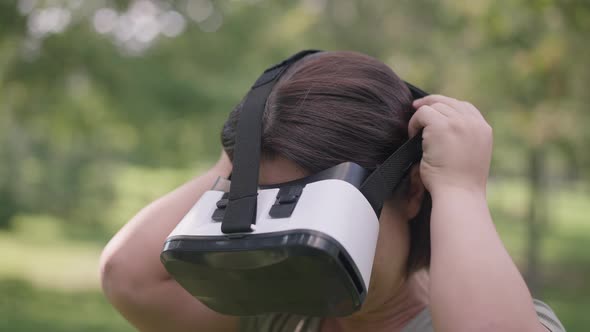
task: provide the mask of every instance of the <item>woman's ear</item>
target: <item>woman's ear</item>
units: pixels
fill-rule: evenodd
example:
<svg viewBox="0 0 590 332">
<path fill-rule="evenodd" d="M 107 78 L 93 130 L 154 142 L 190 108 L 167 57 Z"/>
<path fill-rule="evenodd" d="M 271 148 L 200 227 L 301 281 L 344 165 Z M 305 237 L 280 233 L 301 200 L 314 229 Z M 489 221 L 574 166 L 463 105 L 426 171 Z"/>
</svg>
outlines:
<svg viewBox="0 0 590 332">
<path fill-rule="evenodd" d="M 420 174 L 420 164 L 418 163 L 411 167 L 409 174 L 410 181 L 409 185 L 409 189 L 406 198 L 406 217 L 410 220 L 416 217 L 419 212 L 422 205 L 423 200 L 425 192 L 425 188 L 421 179 Z"/>
</svg>

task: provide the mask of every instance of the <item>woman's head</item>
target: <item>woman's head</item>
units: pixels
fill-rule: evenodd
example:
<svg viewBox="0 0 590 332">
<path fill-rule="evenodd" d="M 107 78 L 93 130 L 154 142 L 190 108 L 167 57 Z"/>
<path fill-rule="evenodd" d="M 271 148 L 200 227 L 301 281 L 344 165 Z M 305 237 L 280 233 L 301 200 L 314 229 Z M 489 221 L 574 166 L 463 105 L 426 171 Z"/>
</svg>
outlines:
<svg viewBox="0 0 590 332">
<path fill-rule="evenodd" d="M 346 161 L 354 161 L 364 167 L 373 168 L 385 159 L 407 139 L 407 124 L 413 112 L 410 91 L 388 66 L 373 58 L 355 52 L 324 52 L 307 56 L 290 67 L 274 88 L 268 99 L 263 119 L 262 150 L 263 158 L 270 159 L 279 156 L 289 159 L 306 171 L 314 173 Z M 228 154 L 232 157 L 237 119 L 241 110 L 241 104 L 231 114 L 222 131 L 222 142 Z"/>
<path fill-rule="evenodd" d="M 371 170 L 381 163 L 408 139 L 408 123 L 413 113 L 411 93 L 402 80 L 387 66 L 374 58 L 354 52 L 323 52 L 307 56 L 290 67 L 275 86 L 267 101 L 263 117 L 263 129 L 261 146 L 262 156 L 260 179 L 265 184 L 284 182 L 318 172 L 344 162 L 351 161 Z M 412 187 L 421 186 L 416 170 L 399 187 L 393 198 L 385 204 L 381 217 L 381 226 L 371 285 L 377 287 L 385 282 L 377 279 L 401 277 L 428 265 L 430 253 L 427 207 L 419 214 L 422 188 L 416 194 Z M 241 103 L 233 110 L 222 131 L 222 143 L 231 160 L 233 156 L 237 120 L 241 111 Z M 419 201 L 411 209 L 410 198 L 412 191 Z M 423 220 L 412 220 L 416 215 Z"/>
</svg>

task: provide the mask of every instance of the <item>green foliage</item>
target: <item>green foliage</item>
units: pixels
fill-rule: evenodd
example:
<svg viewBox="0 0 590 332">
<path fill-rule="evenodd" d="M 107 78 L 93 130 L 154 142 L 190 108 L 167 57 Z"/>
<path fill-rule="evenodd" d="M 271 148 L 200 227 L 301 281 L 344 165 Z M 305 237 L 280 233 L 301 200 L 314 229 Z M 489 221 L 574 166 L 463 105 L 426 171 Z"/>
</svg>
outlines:
<svg viewBox="0 0 590 332">
<path fill-rule="evenodd" d="M 194 22 L 189 2 L 182 1 L 159 10 L 176 10 L 185 16 L 185 32 L 174 38 L 158 37 L 143 45 L 133 38 L 119 39 L 114 33 L 98 34 L 94 27 L 99 9 L 112 8 L 121 14 L 133 12 L 141 1 L 91 2 L 74 7 L 64 0 L 37 4 L 28 11 L 22 8 L 27 1 L 4 2 L 0 19 L 0 145 L 0 158 L 5 161 L 0 167 L 0 225 L 5 225 L 19 212 L 42 212 L 89 224 L 98 223 L 105 217 L 99 213 L 87 214 L 87 196 L 110 205 L 114 169 L 119 162 L 155 166 L 182 167 L 213 158 L 219 151 L 218 134 L 224 118 L 244 94 L 252 80 L 261 69 L 300 48 L 351 49 L 371 54 L 389 63 L 399 74 L 431 91 L 466 97 L 482 109 L 496 129 L 497 154 L 493 171 L 522 174 L 526 169 L 513 167 L 514 157 L 530 146 L 554 144 L 563 155 L 556 157 L 576 164 L 576 169 L 587 170 L 588 154 L 581 152 L 589 138 L 582 124 L 589 120 L 584 108 L 588 99 L 585 88 L 590 77 L 586 62 L 590 49 L 584 41 L 590 11 L 584 2 L 522 1 L 483 1 L 460 5 L 450 1 L 388 2 L 322 1 L 241 3 L 222 1 L 213 3 L 214 12 L 202 22 Z M 34 29 L 39 12 L 50 7 L 68 9 L 70 23 L 59 33 L 42 33 Z M 222 17 L 222 24 L 216 32 L 208 32 L 205 24 L 215 15 Z"/>
</svg>

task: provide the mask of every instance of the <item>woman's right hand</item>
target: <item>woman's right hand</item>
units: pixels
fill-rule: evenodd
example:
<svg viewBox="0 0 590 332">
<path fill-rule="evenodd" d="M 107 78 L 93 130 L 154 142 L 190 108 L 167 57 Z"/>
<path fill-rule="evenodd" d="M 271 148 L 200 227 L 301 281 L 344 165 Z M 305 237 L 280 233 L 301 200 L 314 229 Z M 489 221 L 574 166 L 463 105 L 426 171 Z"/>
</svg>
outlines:
<svg viewBox="0 0 590 332">
<path fill-rule="evenodd" d="M 491 128 L 479 111 L 472 104 L 449 97 L 438 95 L 431 95 L 414 101 L 413 105 L 417 110 L 411 119 L 409 125 L 410 136 L 414 136 L 418 131 L 423 129 L 423 156 L 420 167 L 421 178 L 426 188 L 435 196 L 437 192 L 457 188 L 464 190 L 485 194 L 486 185 L 491 159 L 493 138 Z"/>
</svg>

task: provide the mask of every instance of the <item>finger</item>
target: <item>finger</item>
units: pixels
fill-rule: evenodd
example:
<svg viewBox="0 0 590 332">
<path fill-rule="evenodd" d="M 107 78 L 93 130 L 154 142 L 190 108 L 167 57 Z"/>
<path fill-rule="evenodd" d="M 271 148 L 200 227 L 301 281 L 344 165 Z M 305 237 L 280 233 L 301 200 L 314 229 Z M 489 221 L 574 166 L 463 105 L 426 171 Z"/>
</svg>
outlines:
<svg viewBox="0 0 590 332">
<path fill-rule="evenodd" d="M 443 103 L 438 102 L 429 106 L 431 107 L 445 116 L 449 118 L 455 117 L 461 113 L 459 112 L 455 109 Z"/>
<path fill-rule="evenodd" d="M 465 105 L 466 109 L 468 109 L 472 115 L 485 120 L 482 113 L 472 104 L 468 102 L 463 102 Z"/>
<path fill-rule="evenodd" d="M 453 98 L 441 95 L 430 95 L 423 98 L 415 100 L 413 103 L 413 105 L 416 109 L 425 105 L 431 106 L 436 103 L 442 103 L 447 105 L 455 109 L 459 112 L 465 113 L 466 109 L 466 105 L 463 102 Z"/>
<path fill-rule="evenodd" d="M 408 127 L 409 135 L 411 137 L 415 136 L 420 130 L 428 126 L 436 124 L 447 121 L 446 117 L 438 111 L 431 107 L 426 105 L 419 108 L 414 114 L 410 120 Z"/>
</svg>

